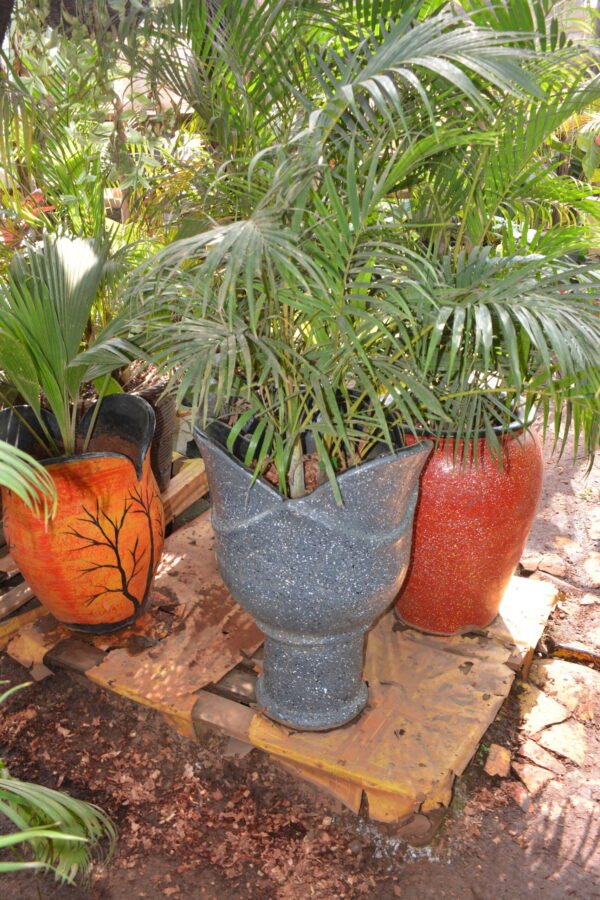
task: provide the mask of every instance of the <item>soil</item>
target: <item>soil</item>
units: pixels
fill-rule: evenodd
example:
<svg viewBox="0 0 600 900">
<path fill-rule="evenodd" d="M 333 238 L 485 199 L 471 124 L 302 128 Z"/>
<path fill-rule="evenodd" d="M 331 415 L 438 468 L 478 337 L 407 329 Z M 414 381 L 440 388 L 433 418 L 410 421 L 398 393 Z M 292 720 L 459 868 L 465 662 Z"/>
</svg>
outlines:
<svg viewBox="0 0 600 900">
<path fill-rule="evenodd" d="M 303 467 L 304 495 L 309 494 L 326 481 L 327 477 L 323 467 L 320 465 L 318 455 L 314 453 L 312 454 L 305 454 L 302 461 Z M 274 486 L 279 490 L 279 476 L 275 465 L 271 464 L 263 474 L 263 478 Z"/>
<path fill-rule="evenodd" d="M 39 897 L 50 900 L 120 900 L 124 898 L 261 898 L 370 898 L 509 900 L 528 897 L 549 900 L 600 897 L 599 773 L 600 745 L 597 724 L 584 722 L 587 748 L 582 766 L 564 759 L 564 771 L 535 795 L 529 795 L 513 771 L 507 778 L 486 775 L 484 764 L 492 742 L 515 752 L 523 737 L 518 700 L 522 686 L 518 681 L 464 775 L 455 784 L 453 803 L 432 841 L 423 847 L 409 844 L 401 826 L 382 826 L 348 812 L 293 778 L 256 749 L 239 758 L 236 744 L 214 737 L 197 744 L 177 735 L 158 714 L 101 690 L 82 678 L 61 672 L 14 695 L 0 712 L 0 751 L 13 775 L 62 789 L 102 806 L 115 819 L 120 831 L 118 848 L 108 867 L 94 866 L 88 884 L 73 888 L 57 885 L 50 876 L 2 875 L 1 896 L 7 900 Z M 524 560 L 524 571 L 534 578 L 560 579 L 563 598 L 548 628 L 553 643 L 575 639 L 584 644 L 597 641 L 600 597 L 593 570 L 596 512 L 593 500 L 600 486 L 600 467 L 582 482 L 583 462 L 550 461 L 542 508 Z M 28 672 L 2 654 L 0 676 L 14 684 L 27 680 Z M 552 553 L 558 576 L 548 572 L 533 557 Z M 559 536 L 575 542 L 578 549 L 558 540 Z"/>
</svg>

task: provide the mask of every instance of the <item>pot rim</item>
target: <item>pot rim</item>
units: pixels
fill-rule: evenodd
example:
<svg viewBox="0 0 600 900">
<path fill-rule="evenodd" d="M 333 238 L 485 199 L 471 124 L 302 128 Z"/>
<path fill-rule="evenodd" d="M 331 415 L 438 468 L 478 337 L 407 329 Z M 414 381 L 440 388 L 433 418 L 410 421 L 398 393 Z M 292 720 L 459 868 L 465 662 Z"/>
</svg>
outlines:
<svg viewBox="0 0 600 900">
<path fill-rule="evenodd" d="M 360 463 L 347 469 L 335 476 L 340 485 L 354 477 L 360 472 L 364 472 L 365 468 L 374 469 L 389 463 L 392 459 L 405 458 L 425 452 L 429 453 L 433 448 L 433 442 L 427 438 L 410 445 L 405 445 L 394 451 L 389 451 L 369 460 Z M 323 494 L 332 487 L 327 480 L 312 491 L 297 498 L 289 498 L 284 496 L 267 480 L 262 475 L 258 475 L 254 483 L 259 482 L 262 487 L 267 489 L 283 503 L 304 503 Z M 199 426 L 193 426 L 193 436 L 211 445 L 215 450 L 234 462 L 247 473 L 252 474 L 252 470 L 222 444 Z M 231 427 L 219 420 L 220 426 L 230 431 Z"/>
<path fill-rule="evenodd" d="M 117 414 L 126 415 L 131 405 L 139 410 L 138 423 L 140 435 L 127 437 L 137 449 L 133 457 L 119 451 L 88 451 L 84 453 L 47 457 L 37 460 L 42 466 L 47 467 L 77 462 L 81 460 L 100 458 L 111 458 L 124 459 L 134 466 L 138 479 L 142 478 L 142 468 L 153 438 L 156 422 L 156 415 L 149 403 L 142 397 L 125 393 L 108 395 L 102 399 L 100 409 L 94 427 L 94 432 L 103 418 Z M 76 435 L 84 436 L 86 432 L 96 404 L 92 404 L 85 413 L 78 424 Z M 0 425 L 4 420 L 8 422 L 14 410 L 31 411 L 32 407 L 27 403 L 0 410 Z M 43 414 L 51 430 L 57 435 L 56 417 L 50 410 L 43 410 Z M 9 441 L 15 445 L 19 446 L 19 422 L 17 428 L 17 441 Z M 115 428 L 114 434 L 119 434 L 119 429 Z M 108 433 L 108 428 L 103 433 Z"/>
<path fill-rule="evenodd" d="M 520 420 L 515 420 L 506 426 L 502 425 L 492 426 L 492 431 L 498 436 L 506 436 L 529 430 L 534 423 L 537 416 L 538 408 L 533 406 L 529 411 L 529 415 L 526 421 Z M 448 432 L 442 435 L 437 436 L 431 431 L 424 428 L 416 427 L 411 429 L 398 425 L 398 429 L 403 436 L 408 435 L 414 435 L 435 441 L 440 442 L 451 440 L 457 440 L 457 432 Z M 479 429 L 476 436 L 466 439 L 469 442 L 483 439 L 487 437 L 487 431 L 484 429 Z M 465 438 L 458 437 L 458 440 L 464 441 Z"/>
</svg>

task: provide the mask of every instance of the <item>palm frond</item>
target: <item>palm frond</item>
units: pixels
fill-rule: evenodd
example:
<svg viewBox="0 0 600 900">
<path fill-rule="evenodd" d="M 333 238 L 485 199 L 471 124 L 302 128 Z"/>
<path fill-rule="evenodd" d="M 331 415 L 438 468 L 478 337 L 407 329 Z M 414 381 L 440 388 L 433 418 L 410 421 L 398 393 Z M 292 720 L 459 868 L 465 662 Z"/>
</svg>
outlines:
<svg viewBox="0 0 600 900">
<path fill-rule="evenodd" d="M 0 873 L 25 869 L 51 869 L 58 879 L 72 884 L 77 875 L 86 874 L 93 857 L 109 860 L 115 849 L 117 832 L 112 820 L 98 807 L 49 788 L 24 782 L 14 778 L 0 759 L 0 814 L 19 830 L 0 835 L 0 849 L 8 849 L 24 844 L 28 847 L 33 857 L 33 861 L 14 860 L 0 862 Z M 0 704 L 30 684 L 24 683 L 9 688 L 0 695 Z"/>
<path fill-rule="evenodd" d="M 4 441 L 0 441 L 0 485 L 16 494 L 31 509 L 48 517 L 52 517 L 56 510 L 58 501 L 54 483 L 50 475 L 45 468 L 26 454 Z"/>
<path fill-rule="evenodd" d="M 0 842 L 15 844 L 15 837 L 28 844 L 37 863 L 54 870 L 58 878 L 71 882 L 77 873 L 87 871 L 93 856 L 98 854 L 102 840 L 108 840 L 106 856 L 112 855 L 116 841 L 116 830 L 110 818 L 96 806 L 74 799 L 63 793 L 38 785 L 28 784 L 12 777 L 3 766 L 0 777 L 0 813 L 10 820 L 23 834 L 15 836 L 11 835 L 0 838 Z"/>
</svg>

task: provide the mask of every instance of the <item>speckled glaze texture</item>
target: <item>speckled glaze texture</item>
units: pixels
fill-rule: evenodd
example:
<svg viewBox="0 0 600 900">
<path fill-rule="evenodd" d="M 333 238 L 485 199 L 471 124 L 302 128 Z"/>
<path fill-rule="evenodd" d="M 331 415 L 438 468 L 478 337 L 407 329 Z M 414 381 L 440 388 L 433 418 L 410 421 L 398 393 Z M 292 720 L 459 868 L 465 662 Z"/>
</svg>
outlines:
<svg viewBox="0 0 600 900">
<path fill-rule="evenodd" d="M 338 507 L 328 482 L 301 499 L 288 500 L 261 478 L 251 486 L 252 473 L 224 448 L 221 426 L 218 440 L 215 432 L 194 432 L 205 462 L 210 489 L 216 553 L 221 574 L 233 597 L 254 616 L 265 635 L 264 671 L 258 681 L 257 698 L 262 709 L 269 717 L 300 730 L 328 730 L 350 721 L 366 706 L 367 689 L 361 678 L 365 631 L 395 598 L 407 570 L 420 472 L 432 445 L 426 441 L 377 458 L 344 472 L 338 480 L 345 505 Z"/>
<path fill-rule="evenodd" d="M 484 439 L 479 440 L 479 460 L 476 465 L 472 456 L 465 467 L 453 460 L 453 441 L 448 440 L 435 449 L 423 470 L 409 572 L 396 605 L 398 615 L 405 623 L 427 632 L 446 635 L 488 626 L 497 615 L 502 597 L 523 552 L 541 493 L 543 477 L 543 458 L 540 439 L 533 431 L 508 435 L 502 438 L 503 469 L 492 459 Z"/>
</svg>

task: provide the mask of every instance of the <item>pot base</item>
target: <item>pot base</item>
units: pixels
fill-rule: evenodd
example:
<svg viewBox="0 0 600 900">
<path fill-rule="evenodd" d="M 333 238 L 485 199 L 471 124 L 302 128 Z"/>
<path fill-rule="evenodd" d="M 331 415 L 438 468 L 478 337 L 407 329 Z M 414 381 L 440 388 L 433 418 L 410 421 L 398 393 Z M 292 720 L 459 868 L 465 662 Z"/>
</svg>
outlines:
<svg viewBox="0 0 600 900">
<path fill-rule="evenodd" d="M 95 625 L 65 622 L 61 621 L 60 624 L 72 631 L 83 633 L 100 635 L 107 634 L 111 634 L 129 627 L 133 626 L 137 620 L 144 612 L 146 603 L 142 608 L 133 615 L 117 622 L 96 624 Z"/>
<path fill-rule="evenodd" d="M 453 631 L 440 631 L 429 628 L 413 623 L 404 616 L 400 614 L 396 607 L 394 613 L 396 620 L 402 625 L 422 633 L 437 636 L 449 637 L 477 633 L 483 634 L 495 620 L 498 616 L 493 616 L 486 624 L 468 625 L 461 626 Z"/>
<path fill-rule="evenodd" d="M 318 636 L 313 634 L 305 635 L 274 630 L 258 622 L 265 635 L 264 670 L 257 684 L 257 700 L 262 712 L 270 718 L 294 729 L 324 731 L 338 727 L 354 719 L 365 707 L 368 695 L 367 687 L 361 678 L 364 646 L 364 628 L 347 633 Z"/>
<path fill-rule="evenodd" d="M 347 724 L 356 718 L 365 708 L 368 698 L 368 689 L 366 684 L 362 681 L 357 695 L 344 703 L 337 703 L 334 710 L 330 709 L 312 712 L 308 712 L 305 707 L 300 708 L 277 701 L 270 697 L 264 685 L 264 678 L 260 675 L 256 687 L 256 698 L 260 711 L 269 718 L 276 722 L 300 731 L 328 731 Z"/>
</svg>

